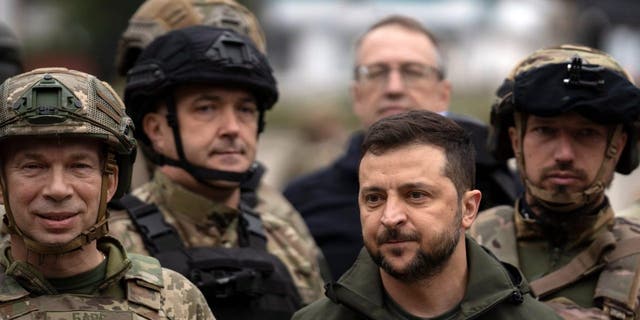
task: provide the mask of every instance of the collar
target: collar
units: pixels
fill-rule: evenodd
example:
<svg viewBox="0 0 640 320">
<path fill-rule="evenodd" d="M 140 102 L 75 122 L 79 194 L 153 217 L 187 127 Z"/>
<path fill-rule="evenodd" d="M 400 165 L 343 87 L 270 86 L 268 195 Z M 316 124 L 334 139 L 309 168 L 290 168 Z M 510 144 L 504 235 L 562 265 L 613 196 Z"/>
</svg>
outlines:
<svg viewBox="0 0 640 320">
<path fill-rule="evenodd" d="M 7 240 L 0 250 L 0 263 L 5 269 L 5 274 L 18 282 L 20 286 L 29 292 L 36 295 L 51 295 L 58 294 L 54 288 L 44 277 L 41 272 L 29 264 L 23 261 L 14 261 L 10 254 L 10 244 Z M 106 236 L 97 240 L 97 245 L 99 250 L 104 253 L 107 260 L 107 267 L 105 279 L 96 289 L 96 291 L 111 290 L 111 288 L 114 292 L 123 291 L 118 287 L 111 286 L 118 282 L 125 274 L 131 266 L 131 262 L 127 257 L 126 253 L 122 245 L 116 239 Z M 2 289 L 0 289 L 0 296 L 3 296 Z"/>
<path fill-rule="evenodd" d="M 593 214 L 584 213 L 579 211 L 570 213 L 557 213 L 549 212 L 548 215 L 566 216 L 566 218 L 556 219 L 558 217 L 551 217 L 547 222 L 535 217 L 522 197 L 516 203 L 515 226 L 517 240 L 536 240 L 549 239 L 557 245 L 561 245 L 568 249 L 574 248 L 589 243 L 594 240 L 601 231 L 611 227 L 614 223 L 614 213 L 606 198 L 604 203 L 596 209 Z"/>
<path fill-rule="evenodd" d="M 233 220 L 239 216 L 240 211 L 209 199 L 191 191 L 176 183 L 161 172 L 156 170 L 153 178 L 150 184 L 152 189 L 150 192 L 154 198 L 154 202 L 163 207 L 169 212 L 176 215 L 182 216 L 197 225 L 211 217 L 224 230 Z"/>
<path fill-rule="evenodd" d="M 465 235 L 465 244 L 467 249 L 468 281 L 465 295 L 460 303 L 461 314 L 467 317 L 480 314 L 493 307 L 498 303 L 510 297 L 521 297 L 528 292 L 529 288 L 521 274 L 514 268 L 505 270 L 504 266 L 469 237 Z M 364 247 L 353 266 L 338 280 L 338 284 L 366 303 L 358 304 L 364 306 L 373 306 L 382 310 L 384 303 L 384 291 L 380 277 L 380 272 L 378 267 L 373 261 Z M 366 314 L 372 310 L 358 310 Z"/>
</svg>

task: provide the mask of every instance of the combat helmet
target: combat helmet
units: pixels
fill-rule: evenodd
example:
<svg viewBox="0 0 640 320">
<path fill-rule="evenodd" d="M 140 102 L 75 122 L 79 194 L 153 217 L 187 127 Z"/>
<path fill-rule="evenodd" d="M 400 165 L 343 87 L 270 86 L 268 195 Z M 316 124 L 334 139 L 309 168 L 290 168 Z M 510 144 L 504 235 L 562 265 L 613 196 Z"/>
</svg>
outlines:
<svg viewBox="0 0 640 320">
<path fill-rule="evenodd" d="M 590 203 L 602 195 L 606 187 L 603 174 L 614 165 L 616 171 L 623 174 L 628 174 L 638 166 L 638 141 L 640 110 L 640 90 L 634 85 L 632 77 L 610 56 L 603 52 L 589 47 L 574 45 L 562 45 L 536 51 L 516 65 L 497 91 L 497 98 L 491 109 L 491 130 L 488 142 L 489 148 L 497 159 L 504 160 L 514 156 L 508 133 L 509 127 L 515 127 L 522 141 L 525 130 L 527 115 L 550 117 L 569 112 L 575 112 L 599 124 L 614 126 L 616 129 L 610 131 L 604 160 L 594 181 L 583 191 L 564 198 L 558 198 L 531 184 L 524 173 L 525 164 L 523 159 L 522 150 L 516 151 L 515 156 L 519 166 L 521 175 L 528 192 L 546 208 L 558 211 L 571 211 Z M 611 141 L 623 132 L 627 133 L 627 141 L 623 150 L 616 150 Z M 614 156 L 621 152 L 620 160 L 614 164 Z"/>
<path fill-rule="evenodd" d="M 150 160 L 158 165 L 170 165 L 182 168 L 203 184 L 209 185 L 208 180 L 223 180 L 235 182 L 242 182 L 246 180 L 250 172 L 241 173 L 217 170 L 195 166 L 186 159 L 182 145 L 173 92 L 174 87 L 187 84 L 208 84 L 226 86 L 236 86 L 245 89 L 254 95 L 258 109 L 258 134 L 265 128 L 264 113 L 273 107 L 278 98 L 278 92 L 271 68 L 266 58 L 254 45 L 251 40 L 229 29 L 206 26 L 194 26 L 172 31 L 154 40 L 141 54 L 133 68 L 129 71 L 124 95 L 127 112 L 133 120 L 136 127 L 141 128 L 135 132 L 135 136 L 142 142 L 141 147 Z M 167 122 L 172 129 L 179 159 L 171 159 L 159 154 L 152 150 L 149 139 L 142 128 L 142 120 L 146 114 L 155 110 L 158 102 L 165 102 L 167 107 Z"/>
<path fill-rule="evenodd" d="M 197 25 L 206 25 L 231 29 L 250 38 L 261 52 L 266 53 L 266 43 L 264 34 L 254 14 L 245 7 L 233 0 L 146 0 L 138 9 L 131 18 L 128 25 L 119 42 L 116 57 L 116 67 L 119 74 L 125 76 L 128 70 L 132 67 L 141 51 L 156 38 L 172 30 Z"/>
<path fill-rule="evenodd" d="M 17 38 L 11 30 L 5 24 L 0 22 L 0 84 L 6 79 L 11 76 L 21 73 L 23 69 L 22 63 L 20 57 L 20 44 Z"/>
<path fill-rule="evenodd" d="M 68 243 L 54 246 L 41 244 L 22 232 L 16 224 L 8 200 L 8 194 L 12 191 L 7 189 L 6 181 L 1 180 L 6 213 L 4 220 L 10 233 L 21 235 L 30 251 L 42 254 L 59 254 L 72 251 L 108 233 L 106 208 L 107 186 L 107 176 L 114 173 L 114 167 L 118 166 L 118 185 L 113 198 L 119 198 L 128 190 L 131 176 L 131 170 L 136 151 L 136 142 L 133 136 L 133 125 L 131 119 L 126 115 L 124 105 L 118 96 L 109 85 L 88 74 L 63 68 L 41 68 L 7 79 L 0 87 L 0 143 L 10 138 L 23 137 L 40 137 L 61 136 L 93 138 L 104 142 L 106 157 L 104 163 L 100 203 L 96 223 Z"/>
</svg>

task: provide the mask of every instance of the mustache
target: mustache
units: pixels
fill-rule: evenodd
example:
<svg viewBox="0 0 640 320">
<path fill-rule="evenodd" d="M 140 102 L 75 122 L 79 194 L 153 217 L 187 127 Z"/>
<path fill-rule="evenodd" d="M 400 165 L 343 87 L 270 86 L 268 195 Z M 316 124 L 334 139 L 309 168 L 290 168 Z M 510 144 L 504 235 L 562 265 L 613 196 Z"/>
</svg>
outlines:
<svg viewBox="0 0 640 320">
<path fill-rule="evenodd" d="M 230 140 L 232 139 L 226 139 L 218 141 L 213 145 L 212 145 L 210 149 L 210 153 L 216 153 L 231 152 L 229 151 L 244 153 L 246 152 L 246 146 L 240 141 L 236 139 Z"/>
<path fill-rule="evenodd" d="M 420 241 L 421 239 L 420 234 L 413 232 L 402 232 L 397 229 L 384 229 L 376 235 L 376 243 L 379 245 L 389 242 L 394 241 Z"/>
<path fill-rule="evenodd" d="M 587 173 L 584 170 L 576 168 L 570 163 L 558 163 L 553 166 L 544 168 L 543 168 L 540 175 L 544 178 L 550 176 L 552 173 L 560 171 L 564 172 L 568 172 L 572 175 L 582 180 L 586 180 L 588 177 Z"/>
</svg>

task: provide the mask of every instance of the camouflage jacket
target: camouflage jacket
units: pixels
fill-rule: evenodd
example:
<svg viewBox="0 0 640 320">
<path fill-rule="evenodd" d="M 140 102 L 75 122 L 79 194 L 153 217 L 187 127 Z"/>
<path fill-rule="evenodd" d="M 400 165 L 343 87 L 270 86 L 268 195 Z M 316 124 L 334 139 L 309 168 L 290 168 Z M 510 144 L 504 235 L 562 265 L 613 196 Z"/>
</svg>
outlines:
<svg viewBox="0 0 640 320">
<path fill-rule="evenodd" d="M 613 248 L 624 240 L 640 236 L 638 225 L 629 219 L 615 219 L 613 211 L 607 204 L 596 215 L 582 216 L 572 223 L 560 223 L 552 230 L 542 227 L 540 223 L 532 219 L 527 219 L 521 214 L 516 214 L 519 202 L 516 202 L 516 208 L 505 206 L 496 207 L 480 213 L 468 233 L 480 243 L 492 251 L 499 259 L 519 267 L 530 282 L 544 277 L 564 267 L 574 260 L 578 255 L 583 254 L 599 239 L 610 234 L 614 241 Z M 601 252 L 600 261 L 586 273 L 559 288 L 540 297 L 551 305 L 563 316 L 570 319 L 607 319 L 615 313 L 619 315 L 618 306 L 624 306 L 627 311 L 635 310 L 625 316 L 620 316 L 621 319 L 638 319 L 639 295 L 637 285 L 639 275 L 638 271 L 640 254 L 636 253 L 614 261 L 608 261 L 606 255 L 611 249 Z"/>
<path fill-rule="evenodd" d="M 152 180 L 133 191 L 133 195 L 145 202 L 157 204 L 166 222 L 175 228 L 186 247 L 237 247 L 237 227 L 239 211 L 220 204 L 187 190 L 169 179 L 160 172 L 156 171 Z M 279 258 L 288 269 L 305 304 L 313 301 L 321 296 L 323 284 L 318 264 L 319 251 L 299 215 L 274 189 L 259 188 L 258 192 L 259 202 L 256 209 L 262 220 L 267 239 L 267 251 Z M 123 211 L 116 211 L 111 213 L 109 221 L 110 234 L 122 241 L 127 251 L 142 254 L 149 254 L 141 238 L 127 213 Z M 265 197 L 279 197 L 282 201 L 265 200 Z"/>
<path fill-rule="evenodd" d="M 0 319 L 133 319 L 131 312 L 145 319 L 197 319 L 206 320 L 215 319 L 202 294 L 193 284 L 176 272 L 162 268 L 154 258 L 134 254 L 128 256 L 118 241 L 109 237 L 98 239 L 98 248 L 106 255 L 107 265 L 105 278 L 90 295 L 72 294 L 60 294 L 40 273 L 27 263 L 20 261 L 13 261 L 10 254 L 10 244 L 5 242 L 0 250 Z"/>
</svg>

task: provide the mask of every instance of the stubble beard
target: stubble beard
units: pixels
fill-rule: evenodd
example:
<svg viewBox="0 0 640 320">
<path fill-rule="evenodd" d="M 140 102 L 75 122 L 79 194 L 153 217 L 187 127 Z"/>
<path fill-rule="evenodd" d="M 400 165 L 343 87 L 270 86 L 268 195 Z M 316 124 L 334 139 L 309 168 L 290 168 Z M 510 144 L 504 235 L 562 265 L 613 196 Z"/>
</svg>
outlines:
<svg viewBox="0 0 640 320">
<path fill-rule="evenodd" d="M 367 245 L 367 249 L 374 262 L 388 274 L 402 282 L 407 283 L 428 280 L 441 273 L 444 268 L 448 263 L 460 240 L 461 232 L 462 232 L 460 227 L 462 216 L 459 208 L 454 222 L 450 228 L 436 235 L 432 240 L 432 250 L 428 251 L 419 248 L 411 260 L 403 269 L 396 269 L 379 250 L 377 251 L 371 250 Z M 397 239 L 399 238 L 421 242 L 421 235 L 417 233 L 407 234 L 402 234 L 396 229 L 387 229 L 375 239 L 378 244 L 386 242 L 389 239 Z M 400 257 L 406 251 L 402 249 L 396 248 L 391 250 L 391 255 Z"/>
</svg>

